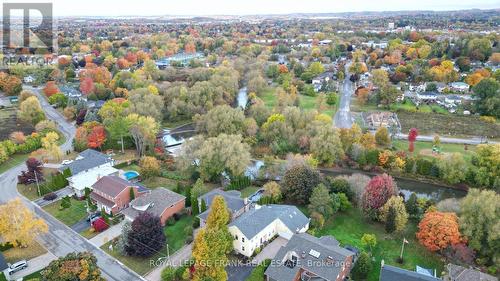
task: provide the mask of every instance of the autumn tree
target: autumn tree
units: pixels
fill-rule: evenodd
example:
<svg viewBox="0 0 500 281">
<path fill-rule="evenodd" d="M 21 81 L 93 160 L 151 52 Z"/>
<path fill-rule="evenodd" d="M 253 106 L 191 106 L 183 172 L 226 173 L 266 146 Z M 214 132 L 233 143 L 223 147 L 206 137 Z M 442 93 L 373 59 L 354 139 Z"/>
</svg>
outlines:
<svg viewBox="0 0 500 281">
<path fill-rule="evenodd" d="M 361 238 L 361 243 L 364 248 L 368 247 L 370 251 L 370 253 L 377 244 L 377 239 L 375 234 L 371 234 L 365 233 Z"/>
<path fill-rule="evenodd" d="M 45 115 L 44 111 L 43 111 L 38 99 L 34 96 L 31 96 L 21 103 L 19 107 L 18 116 L 22 121 L 28 122 L 34 125 L 35 125 L 39 122 L 45 119 Z"/>
<path fill-rule="evenodd" d="M 379 214 L 379 218 L 382 222 L 389 223 L 394 225 L 393 231 L 401 232 L 406 226 L 408 219 L 408 214 L 405 206 L 404 199 L 400 196 L 392 196 L 384 205 L 380 210 Z M 392 207 L 394 214 L 389 214 Z M 391 218 L 391 222 L 389 222 L 389 215 L 394 216 Z"/>
<path fill-rule="evenodd" d="M 320 130 L 317 133 L 317 135 L 311 138 L 310 150 L 314 157 L 321 163 L 327 165 L 332 165 L 332 164 L 340 161 L 344 155 L 344 150 L 343 152 L 341 141 L 339 137 L 338 131 L 332 128 L 329 124 L 328 126 L 322 126 Z"/>
<path fill-rule="evenodd" d="M 140 156 L 144 155 L 148 147 L 154 144 L 159 130 L 159 126 L 155 119 L 151 117 L 147 116 L 141 116 L 137 114 L 131 114 L 126 117 L 125 123 L 129 124 L 129 132 L 132 137 L 133 138 L 137 153 Z"/>
<path fill-rule="evenodd" d="M 160 164 L 158 160 L 154 157 L 150 156 L 143 156 L 140 160 L 139 164 L 141 176 L 145 178 L 150 178 L 148 177 L 156 176 L 160 174 Z"/>
<path fill-rule="evenodd" d="M 0 236 L 3 243 L 11 243 L 14 247 L 23 246 L 30 246 L 38 236 L 48 232 L 48 227 L 44 220 L 36 217 L 34 213 L 22 202 L 20 198 L 16 198 L 7 202 L 6 204 L 0 205 Z"/>
<path fill-rule="evenodd" d="M 44 178 L 42 170 L 42 164 L 38 159 L 31 157 L 27 159 L 25 163 L 27 168 L 27 171 L 22 171 L 20 175 L 18 177 L 18 182 L 21 184 L 25 184 L 25 185 L 34 183 L 39 182 L 43 182 Z"/>
<path fill-rule="evenodd" d="M 415 235 L 421 244 L 431 251 L 438 251 L 447 248 L 448 246 L 460 243 L 461 239 L 461 234 L 460 234 L 457 216 L 453 213 L 444 213 L 436 211 L 428 211 L 418 225 L 418 231 Z"/>
<path fill-rule="evenodd" d="M 59 92 L 59 90 L 55 82 L 56 81 L 48 81 L 46 84 L 46 85 L 43 90 L 44 94 L 48 97 L 49 97 Z"/>
<path fill-rule="evenodd" d="M 385 127 L 379 127 L 376 132 L 375 134 L 375 138 L 376 144 L 380 146 L 385 147 L 389 146 L 391 143 L 391 141 L 388 129 Z"/>
<path fill-rule="evenodd" d="M 462 182 L 465 178 L 465 173 L 463 172 L 467 170 L 467 164 L 463 158 L 462 153 L 455 153 L 451 154 L 446 154 L 443 158 L 439 159 L 438 164 L 440 177 L 449 184 L 456 184 Z"/>
<path fill-rule="evenodd" d="M 272 198 L 275 201 L 280 200 L 282 196 L 281 189 L 280 185 L 276 182 L 274 181 L 270 181 L 263 185 L 264 192 L 264 196 L 268 196 Z"/>
<path fill-rule="evenodd" d="M 214 137 L 222 133 L 227 134 L 241 134 L 244 126 L 245 116 L 242 110 L 238 108 L 233 108 L 227 105 L 221 105 L 215 107 L 207 112 L 208 113 L 200 117 L 199 115 L 195 116 L 196 126 L 199 131 L 204 132 L 210 137 Z"/>
<path fill-rule="evenodd" d="M 393 196 L 397 195 L 398 191 L 396 184 L 391 176 L 386 174 L 382 174 L 374 177 L 369 181 L 363 193 L 362 199 L 362 203 L 363 209 L 370 217 L 375 218 L 379 209 Z"/>
<path fill-rule="evenodd" d="M 41 271 L 42 280 L 56 280 L 60 281 L 65 280 L 94 281 L 104 281 L 105 279 L 101 276 L 101 272 L 97 264 L 97 259 L 91 252 L 82 252 L 78 253 L 70 253 L 51 262 L 46 268 Z"/>
<path fill-rule="evenodd" d="M 63 154 L 58 144 L 59 136 L 56 132 L 48 132 L 41 140 L 44 153 L 48 158 L 53 159 L 57 161 L 61 160 Z"/>
<path fill-rule="evenodd" d="M 80 83 L 80 91 L 85 95 L 89 95 L 93 93 L 95 93 L 95 86 L 94 82 L 91 77 L 84 77 Z"/>
<path fill-rule="evenodd" d="M 126 99 L 120 98 L 115 98 L 115 99 L 107 101 L 101 108 L 98 113 L 102 120 L 105 127 L 110 134 L 111 139 L 120 141 L 122 153 L 124 152 L 124 138 L 130 135 L 129 129 L 130 125 L 126 117 L 128 113 L 129 103 Z"/>
<path fill-rule="evenodd" d="M 206 222 L 206 226 L 199 231 L 194 242 L 192 254 L 195 260 L 193 279 L 198 281 L 205 280 L 227 280 L 227 274 L 225 270 L 225 264 L 228 260 L 228 255 L 233 247 L 232 242 L 233 238 L 228 229 L 227 225 L 230 221 L 231 216 L 223 197 L 221 196 L 214 196 Z"/>
<path fill-rule="evenodd" d="M 102 125 L 98 125 L 93 127 L 87 137 L 87 146 L 90 148 L 94 148 L 92 149 L 98 148 L 100 149 L 105 142 L 106 140 L 106 133 L 104 128 Z"/>
<path fill-rule="evenodd" d="M 161 222 L 160 217 L 153 215 L 148 212 L 143 212 L 136 217 L 132 223 L 130 231 L 128 234 L 128 240 L 126 244 L 125 249 L 128 255 L 145 257 L 154 255 L 161 250 L 165 243 L 166 239 Z"/>
<path fill-rule="evenodd" d="M 470 189 L 465 198 L 463 198 L 460 204 L 460 215 L 459 222 L 463 235 L 467 237 L 469 245 L 483 256 L 492 258 L 493 259 L 498 258 L 498 253 L 500 253 L 500 239 L 498 230 L 500 227 L 500 195 L 494 191 L 488 190 Z"/>
<path fill-rule="evenodd" d="M 186 170 L 193 168 L 200 172 L 201 178 L 205 180 L 215 180 L 219 178 L 224 171 L 231 176 L 239 176 L 243 174 L 250 162 L 251 157 L 250 152 L 250 148 L 247 144 L 243 142 L 241 135 L 231 135 L 221 134 L 216 137 L 205 138 L 201 137 L 196 137 L 183 144 L 179 159 L 179 165 Z"/>
<path fill-rule="evenodd" d="M 292 167 L 285 172 L 281 186 L 282 186 L 282 192 L 288 200 L 295 202 L 302 205 L 309 203 L 309 198 L 311 197 L 313 190 L 320 182 L 320 177 L 318 172 L 307 166 L 303 165 L 298 165 Z"/>
</svg>

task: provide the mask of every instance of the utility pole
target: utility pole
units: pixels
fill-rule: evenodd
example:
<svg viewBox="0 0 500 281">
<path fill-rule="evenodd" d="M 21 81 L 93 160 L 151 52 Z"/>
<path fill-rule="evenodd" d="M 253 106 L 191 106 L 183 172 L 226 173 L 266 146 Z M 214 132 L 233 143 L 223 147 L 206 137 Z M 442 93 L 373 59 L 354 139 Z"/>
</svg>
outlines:
<svg viewBox="0 0 500 281">
<path fill-rule="evenodd" d="M 38 196 L 41 196 L 41 193 L 39 184 L 37 174 L 36 168 L 33 172 L 34 172 L 35 180 L 36 181 L 37 189 Z"/>
</svg>

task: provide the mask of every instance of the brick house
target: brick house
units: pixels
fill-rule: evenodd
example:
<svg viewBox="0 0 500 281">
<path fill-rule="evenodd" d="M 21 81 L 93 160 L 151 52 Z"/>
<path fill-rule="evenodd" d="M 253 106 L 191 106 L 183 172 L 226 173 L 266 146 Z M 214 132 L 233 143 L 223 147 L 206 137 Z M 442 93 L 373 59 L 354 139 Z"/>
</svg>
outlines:
<svg viewBox="0 0 500 281">
<path fill-rule="evenodd" d="M 306 280 L 329 281 L 343 281 L 349 274 L 353 264 L 354 253 L 340 246 L 338 241 L 332 236 L 323 236 L 318 238 L 305 233 L 294 234 L 288 243 L 279 249 L 271 264 L 265 272 L 266 281 L 293 281 Z"/>
<path fill-rule="evenodd" d="M 159 187 L 146 194 L 131 201 L 128 208 L 121 210 L 127 220 L 133 221 L 140 213 L 148 212 L 156 216 L 160 217 L 162 225 L 165 225 L 166 221 L 175 214 L 181 212 L 185 207 L 185 201 L 186 197 L 162 187 Z"/>
<path fill-rule="evenodd" d="M 107 213 L 116 214 L 128 207 L 131 200 L 131 189 L 133 189 L 135 198 L 139 198 L 149 192 L 150 190 L 139 184 L 130 182 L 117 176 L 105 176 L 98 179 L 92 186 L 91 199 L 96 203 L 99 210 L 104 209 Z"/>
</svg>

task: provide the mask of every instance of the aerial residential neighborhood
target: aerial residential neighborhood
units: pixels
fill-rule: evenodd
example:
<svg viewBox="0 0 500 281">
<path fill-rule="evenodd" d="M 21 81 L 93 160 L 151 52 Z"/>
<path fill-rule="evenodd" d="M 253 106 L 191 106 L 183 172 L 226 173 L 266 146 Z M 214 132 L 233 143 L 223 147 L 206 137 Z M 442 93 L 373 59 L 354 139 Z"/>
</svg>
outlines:
<svg viewBox="0 0 500 281">
<path fill-rule="evenodd" d="M 492 0 L 464 1 L 277 1 L 186 0 L 182 2 L 142 0 L 96 1 L 55 0 L 35 3 L 15 1 L 3 3 L 0 83 L 0 280 L 66 281 L 498 281 L 500 273 L 500 2 Z"/>
</svg>

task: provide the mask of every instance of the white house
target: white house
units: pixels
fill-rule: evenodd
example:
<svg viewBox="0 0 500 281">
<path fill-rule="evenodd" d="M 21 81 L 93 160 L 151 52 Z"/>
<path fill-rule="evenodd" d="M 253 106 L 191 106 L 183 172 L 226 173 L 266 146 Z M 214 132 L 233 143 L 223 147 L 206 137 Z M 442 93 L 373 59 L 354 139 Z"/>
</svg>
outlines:
<svg viewBox="0 0 500 281">
<path fill-rule="evenodd" d="M 303 233 L 307 231 L 309 227 L 309 223 L 310 219 L 305 216 L 297 207 L 289 205 L 267 205 L 261 206 L 257 205 L 255 208 L 243 214 L 239 217 L 229 224 L 229 231 L 233 237 L 233 247 L 236 252 L 248 257 L 252 256 L 255 250 L 274 237 L 279 236 L 288 240 L 296 233 Z"/>
<path fill-rule="evenodd" d="M 34 82 L 35 80 L 35 78 L 31 75 L 27 75 L 29 76 L 25 76 L 23 79 L 23 82 L 29 84 Z"/>
<path fill-rule="evenodd" d="M 469 85 L 467 83 L 461 82 L 453 82 L 451 83 L 450 84 L 450 88 L 455 91 L 465 92 L 469 90 Z"/>
<path fill-rule="evenodd" d="M 428 101 L 426 102 L 432 101 L 436 101 L 438 97 L 438 95 L 434 92 L 423 92 L 421 93 L 417 93 L 417 99 L 420 101 Z"/>
<path fill-rule="evenodd" d="M 113 167 L 114 165 L 114 160 L 109 156 L 100 152 L 91 149 L 87 149 L 79 154 L 76 159 L 67 164 L 63 165 L 58 169 L 62 172 L 68 168 L 71 172 L 71 176 L 67 178 L 70 186 L 78 197 L 83 197 L 85 188 L 87 187 L 91 188 L 92 185 L 103 176 L 118 175 L 120 171 Z"/>
</svg>

